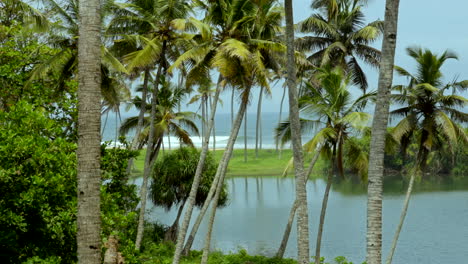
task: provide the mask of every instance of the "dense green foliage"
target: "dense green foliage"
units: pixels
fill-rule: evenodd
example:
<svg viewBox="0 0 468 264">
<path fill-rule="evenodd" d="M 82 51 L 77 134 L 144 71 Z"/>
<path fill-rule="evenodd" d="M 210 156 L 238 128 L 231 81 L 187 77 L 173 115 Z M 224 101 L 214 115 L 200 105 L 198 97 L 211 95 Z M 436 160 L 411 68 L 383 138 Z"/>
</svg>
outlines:
<svg viewBox="0 0 468 264">
<path fill-rule="evenodd" d="M 155 205 L 163 206 L 166 210 L 170 210 L 173 205 L 183 205 L 188 198 L 198 162 L 200 151 L 194 148 L 185 148 L 178 149 L 166 154 L 154 164 L 153 178 L 150 189 L 150 195 Z M 195 205 L 202 206 L 205 201 L 216 172 L 217 164 L 209 152 L 202 172 L 202 177 L 196 198 Z M 219 206 L 224 206 L 228 198 L 226 183 L 220 196 Z"/>
<path fill-rule="evenodd" d="M 36 108 L 24 102 L 20 101 L 7 112 L 0 110 L 0 144 L 0 192 L 2 196 L 0 203 L 0 258 L 6 262 L 17 263 L 34 256 L 45 258 L 51 256 L 58 256 L 65 262 L 69 262 L 74 259 L 76 248 L 75 236 L 76 228 L 76 218 L 75 214 L 76 202 L 76 162 L 75 151 L 76 145 L 58 137 L 62 132 L 62 128 L 53 120 L 44 117 L 44 109 L 40 107 Z"/>
</svg>

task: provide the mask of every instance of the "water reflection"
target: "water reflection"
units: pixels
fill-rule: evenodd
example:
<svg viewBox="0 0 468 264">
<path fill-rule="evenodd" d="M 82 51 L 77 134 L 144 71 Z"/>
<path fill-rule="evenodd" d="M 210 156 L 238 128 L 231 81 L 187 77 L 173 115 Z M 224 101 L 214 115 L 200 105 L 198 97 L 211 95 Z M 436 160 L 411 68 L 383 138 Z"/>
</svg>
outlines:
<svg viewBox="0 0 468 264">
<path fill-rule="evenodd" d="M 461 178 L 453 179 L 436 177 L 416 183 L 407 218 L 400 239 L 393 264 L 419 263 L 432 264 L 445 263 L 466 263 L 468 256 L 466 245 L 468 238 L 468 179 Z M 252 254 L 274 255 L 279 245 L 294 197 L 294 178 L 263 177 L 259 178 L 228 178 L 230 200 L 227 206 L 219 210 L 214 228 L 213 248 L 228 252 L 243 248 Z M 328 258 L 343 255 L 359 264 L 365 257 L 366 208 L 367 201 L 365 185 L 351 177 L 345 180 L 336 179 L 332 186 L 324 231 L 322 254 Z M 385 257 L 400 214 L 404 194 L 407 185 L 405 180 L 400 177 L 385 179 L 384 196 L 384 255 Z M 311 179 L 308 183 L 308 192 L 310 228 L 311 241 L 315 241 L 320 208 L 325 185 L 324 181 Z M 166 212 L 161 208 L 153 207 L 148 213 L 149 218 L 169 225 L 175 219 L 175 212 Z M 296 228 L 294 226 L 285 256 L 293 257 L 296 255 Z M 201 249 L 206 229 L 206 222 L 204 222 L 194 244 L 195 249 Z M 198 216 L 198 209 L 193 214 Z M 314 242 L 310 242 L 313 250 Z"/>
</svg>

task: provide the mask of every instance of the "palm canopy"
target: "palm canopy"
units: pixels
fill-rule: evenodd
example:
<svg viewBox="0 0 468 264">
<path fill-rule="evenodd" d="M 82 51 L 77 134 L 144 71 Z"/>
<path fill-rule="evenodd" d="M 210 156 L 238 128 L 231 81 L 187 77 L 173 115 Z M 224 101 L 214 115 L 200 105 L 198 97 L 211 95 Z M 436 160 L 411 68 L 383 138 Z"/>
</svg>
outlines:
<svg viewBox="0 0 468 264">
<path fill-rule="evenodd" d="M 393 87 L 393 91 L 398 92 L 391 95 L 393 100 L 403 106 L 392 111 L 391 116 L 400 118 L 404 117 L 396 126 L 393 131 L 394 138 L 399 142 L 408 142 L 408 139 L 417 133 L 419 140 L 418 165 L 420 169 L 424 169 L 429 152 L 433 149 L 439 148 L 448 143 L 451 150 L 458 142 L 468 143 L 468 136 L 459 124 L 468 122 L 468 114 L 462 111 L 468 104 L 468 100 L 455 92 L 465 92 L 468 88 L 468 80 L 459 81 L 455 81 L 448 83 L 444 83 L 441 69 L 445 62 L 450 59 L 457 59 L 457 57 L 453 52 L 447 51 L 439 55 L 433 53 L 429 50 L 416 47 L 411 47 L 407 49 L 407 54 L 415 60 L 417 64 L 415 74 L 412 74 L 408 71 L 396 65 L 395 69 L 398 74 L 402 76 L 407 77 L 409 81 L 408 85 L 397 85 Z M 403 149 L 407 147 L 407 144 L 402 144 Z"/>
<path fill-rule="evenodd" d="M 278 69 L 274 57 L 274 51 L 284 50 L 284 46 L 275 40 L 276 35 L 281 29 L 281 23 L 282 13 L 275 1 L 267 0 L 258 1 L 238 0 L 228 0 L 226 1 L 201 1 L 197 4 L 205 11 L 205 17 L 202 21 L 192 18 L 179 22 L 182 28 L 196 32 L 193 38 L 192 47 L 179 57 L 174 63 L 170 70 L 179 67 L 184 63 L 190 67 L 190 71 L 187 77 L 187 86 L 194 85 L 203 85 L 210 81 L 210 70 L 216 68 L 220 73 L 223 79 L 232 86 L 241 88 L 250 87 L 255 84 L 268 88 L 268 69 Z"/>
<path fill-rule="evenodd" d="M 67 0 L 63 1 L 49 0 L 40 0 L 50 15 L 50 28 L 47 40 L 49 45 L 59 50 L 59 51 L 51 56 L 49 60 L 43 61 L 34 68 L 31 74 L 30 80 L 47 78 L 50 74 L 58 77 L 58 81 L 56 89 L 67 89 L 67 81 L 77 76 L 79 23 L 78 12 L 78 0 Z M 114 57 L 103 44 L 101 47 L 102 56 L 101 69 L 102 82 L 101 80 L 101 90 L 104 101 L 104 105 L 110 105 L 110 108 L 117 109 L 119 104 L 125 97 L 124 95 L 129 93 L 127 88 L 119 74 L 127 71 L 120 62 Z M 102 4 L 102 24 L 114 8 L 114 0 L 105 0 Z"/>
<path fill-rule="evenodd" d="M 358 133 L 364 130 L 370 118 L 369 114 L 360 111 L 366 102 L 376 94 L 372 93 L 365 94 L 354 100 L 348 89 L 351 81 L 351 76 L 345 74 L 341 68 L 336 68 L 327 67 L 323 68 L 318 68 L 318 80 L 320 80 L 320 87 L 315 87 L 309 84 L 307 86 L 307 94 L 300 98 L 301 116 L 309 116 L 314 119 L 301 118 L 301 130 L 303 134 L 307 133 L 314 130 L 318 132 L 304 145 L 305 152 L 311 153 L 316 150 L 320 144 L 322 153 L 332 160 L 332 167 L 337 168 L 340 175 L 344 175 L 343 161 L 344 153 L 344 145 L 352 133 Z M 276 140 L 283 144 L 291 140 L 291 136 L 290 125 L 289 120 L 279 124 L 276 130 Z M 345 154 L 350 158 L 357 159 L 366 159 L 357 161 L 354 164 L 361 175 L 365 177 L 367 172 L 367 156 L 355 151 Z"/>
<path fill-rule="evenodd" d="M 352 83 L 359 86 L 364 91 L 367 89 L 368 85 L 366 76 L 359 63 L 358 58 L 371 66 L 378 67 L 381 55 L 380 51 L 370 46 L 374 42 L 380 37 L 383 31 L 383 22 L 378 20 L 366 24 L 364 16 L 361 9 L 366 1 L 352 0 L 315 0 L 312 4 L 313 8 L 318 8 L 319 12 L 314 14 L 297 24 L 297 31 L 307 35 L 296 40 L 296 46 L 301 51 L 311 53 L 308 59 L 316 66 L 324 65 L 329 63 L 333 66 L 340 66 L 351 74 Z"/>
<path fill-rule="evenodd" d="M 156 63 L 160 63 L 165 70 L 169 67 L 169 61 L 173 61 L 180 55 L 181 51 L 186 45 L 191 36 L 180 32 L 179 26 L 176 22 L 180 19 L 184 19 L 192 12 L 187 0 L 173 0 L 169 1 L 161 0 L 129 0 L 122 4 L 117 4 L 118 8 L 115 15 L 106 31 L 107 34 L 113 38 L 118 49 L 123 49 L 127 54 L 123 57 L 129 71 L 144 68 L 152 68 Z M 163 42 L 165 47 L 163 52 Z"/>
<path fill-rule="evenodd" d="M 158 94 L 158 101 L 155 118 L 155 142 L 167 134 L 173 135 L 177 137 L 181 143 L 193 146 L 193 143 L 190 137 L 190 131 L 197 136 L 199 133 L 198 129 L 192 119 L 199 118 L 194 112 L 175 112 L 183 96 L 183 90 L 170 84 L 170 83 L 162 79 L 162 86 Z M 125 119 L 120 128 L 120 133 L 125 134 L 137 128 L 138 120 L 138 116 Z M 148 140 L 150 126 L 150 118 L 148 114 L 143 121 L 143 125 L 144 129 L 140 135 L 139 141 L 141 146 L 145 144 Z M 137 108 L 141 105 L 140 99 L 136 98 L 134 103 Z M 150 112 L 150 106 L 147 105 L 147 112 Z"/>
</svg>

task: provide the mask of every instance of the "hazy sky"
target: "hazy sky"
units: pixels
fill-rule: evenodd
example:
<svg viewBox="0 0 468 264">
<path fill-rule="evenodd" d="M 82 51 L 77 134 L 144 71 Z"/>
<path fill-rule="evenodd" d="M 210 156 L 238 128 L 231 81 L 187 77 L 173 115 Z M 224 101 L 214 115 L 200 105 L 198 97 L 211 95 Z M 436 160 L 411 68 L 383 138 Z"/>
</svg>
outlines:
<svg viewBox="0 0 468 264">
<path fill-rule="evenodd" d="M 444 67 L 445 79 L 449 81 L 458 76 L 459 80 L 468 79 L 468 22 L 466 12 L 468 5 L 468 0 L 400 0 L 399 22 L 395 63 L 413 72 L 415 64 L 406 54 L 405 49 L 410 46 L 419 46 L 430 49 L 434 52 L 440 53 L 447 49 L 455 51 L 459 55 L 459 60 L 449 60 Z M 385 0 L 369 0 L 368 5 L 363 10 L 368 22 L 378 19 L 384 20 L 384 10 Z M 314 13 L 310 6 L 310 0 L 293 0 L 294 6 L 294 22 L 297 23 Z M 263 112 L 278 112 L 283 88 L 279 85 L 272 88 L 272 97 L 265 100 L 263 106 Z M 377 86 L 377 80 L 378 74 L 377 70 L 364 66 L 369 82 L 369 90 L 375 90 Z M 230 91 L 221 96 L 224 104 L 218 107 L 220 113 L 230 112 Z M 248 112 L 256 112 L 259 89 L 255 89 Z M 394 83 L 399 84 L 406 83 L 405 79 L 395 76 Z M 382 41 L 377 41 L 374 46 L 380 49 Z M 194 105 L 190 110 L 197 110 Z M 288 110 L 286 103 L 284 111 Z"/>
</svg>

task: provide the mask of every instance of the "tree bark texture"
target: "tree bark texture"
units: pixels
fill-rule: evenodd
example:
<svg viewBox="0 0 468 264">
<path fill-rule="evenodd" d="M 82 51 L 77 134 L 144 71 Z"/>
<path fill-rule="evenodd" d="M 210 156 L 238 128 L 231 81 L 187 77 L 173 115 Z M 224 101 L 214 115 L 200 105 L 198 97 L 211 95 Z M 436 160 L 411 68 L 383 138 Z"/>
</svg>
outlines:
<svg viewBox="0 0 468 264">
<path fill-rule="evenodd" d="M 383 40 L 382 49 L 382 56 L 380 64 L 378 87 L 378 94 L 372 126 L 369 162 L 368 185 L 367 222 L 367 249 L 366 260 L 368 264 L 381 264 L 382 258 L 382 208 L 383 186 L 384 159 L 385 143 L 385 137 L 387 130 L 389 112 L 390 92 L 392 84 L 395 50 L 396 46 L 399 0 L 387 0 L 386 3 Z"/>
<path fill-rule="evenodd" d="M 203 168 L 205 164 L 206 158 L 209 148 L 209 135 L 214 126 L 214 120 L 218 101 L 221 90 L 221 84 L 222 78 L 220 75 L 217 86 L 211 107 L 210 119 L 208 124 L 208 128 L 205 135 L 199 160 L 197 166 L 194 178 L 189 195 L 187 208 L 184 217 L 182 224 L 178 233 L 177 241 L 173 260 L 172 264 L 179 264 L 185 240 L 186 233 L 189 225 L 193 210 L 198 189 L 201 179 Z M 212 194 L 206 198 L 211 200 Z M 187 254 L 190 249 L 191 244 L 187 251 Z M 213 183 L 216 181 L 215 179 Z"/>
<path fill-rule="evenodd" d="M 160 81 L 159 81 L 162 69 L 162 63 L 160 63 L 157 72 L 155 80 L 155 85 L 152 96 L 151 108 L 150 123 L 150 129 L 147 144 L 147 149 L 145 157 L 144 173 L 143 178 L 140 195 L 140 208 L 138 225 L 137 230 L 137 235 L 135 245 L 136 250 L 140 250 L 142 238 L 143 238 L 144 224 L 144 219 L 146 207 L 147 197 L 147 190 L 148 180 L 151 174 L 153 161 L 156 159 L 154 157 L 152 160 L 152 153 L 151 153 L 154 148 L 155 126 L 155 121 L 158 91 Z M 166 45 L 166 42 L 163 42 L 163 46 L 160 54 L 164 54 Z M 158 145 L 162 145 L 162 134 L 159 140 Z"/>
<path fill-rule="evenodd" d="M 298 264 L 309 264 L 309 237 L 307 196 L 306 183 L 303 164 L 303 153 L 301 139 L 301 130 L 300 125 L 296 81 L 296 72 L 294 42 L 294 30 L 293 13 L 292 0 L 285 0 L 286 34 L 287 58 L 287 82 L 289 90 L 289 102 L 291 129 L 291 137 L 293 149 L 293 154 L 295 174 L 296 198 L 299 204 L 298 206 L 297 219 L 297 230 L 298 236 L 297 240 L 298 252 Z"/>
<path fill-rule="evenodd" d="M 211 241 L 211 236 L 214 224 L 215 216 L 220 194 L 222 191 L 225 176 L 228 164 L 230 160 L 234 145 L 238 135 L 242 122 L 245 113 L 247 108 L 248 100 L 243 100 L 240 106 L 239 111 L 234 122 L 234 125 L 228 140 L 228 142 L 224 152 L 221 160 L 219 163 L 215 177 L 220 178 L 216 184 L 216 191 L 213 200 L 212 210 L 210 216 L 208 226 L 208 230 L 206 235 L 204 248 L 202 257 L 201 264 L 206 264 L 208 260 L 208 255 L 210 247 Z M 250 87 L 246 87 L 247 91 L 245 91 L 244 98 L 248 98 L 250 91 Z"/>
<path fill-rule="evenodd" d="M 101 38 L 100 2 L 96 0 L 81 0 L 79 3 L 80 17 L 78 53 L 78 77 L 79 81 L 78 94 L 78 138 L 77 161 L 77 251 L 78 263 L 87 264 L 101 264 L 101 238 L 100 195 L 101 174 L 100 169 L 101 138 L 100 134 L 101 116 Z"/>
<path fill-rule="evenodd" d="M 282 117 L 283 105 L 286 93 L 286 89 L 284 87 L 283 89 L 283 93 L 280 105 L 280 109 L 279 114 L 278 124 L 282 121 Z M 279 141 L 276 141 L 276 152 L 278 152 L 279 146 Z M 281 158 L 281 154 L 280 152 L 279 158 Z"/>
</svg>

